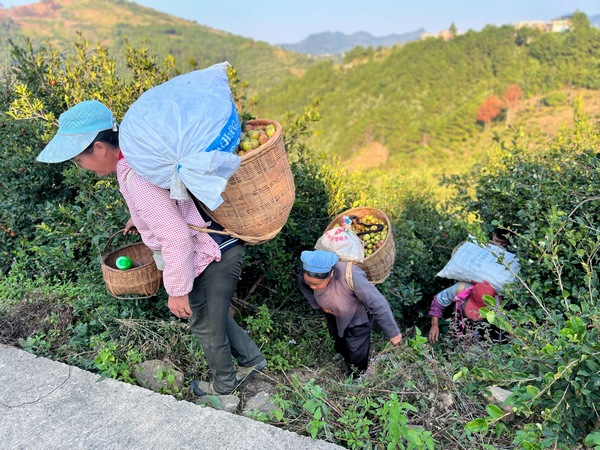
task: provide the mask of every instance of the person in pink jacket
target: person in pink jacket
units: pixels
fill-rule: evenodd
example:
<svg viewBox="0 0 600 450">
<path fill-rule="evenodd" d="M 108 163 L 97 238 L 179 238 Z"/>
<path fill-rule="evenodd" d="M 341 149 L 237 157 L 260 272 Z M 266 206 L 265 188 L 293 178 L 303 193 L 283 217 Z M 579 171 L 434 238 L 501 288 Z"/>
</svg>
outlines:
<svg viewBox="0 0 600 450">
<path fill-rule="evenodd" d="M 220 226 L 204 217 L 193 200 L 172 200 L 168 190 L 152 184 L 134 172 L 120 150 L 117 121 L 111 111 L 99 101 L 87 100 L 76 105 L 60 115 L 58 132 L 36 159 L 41 162 L 58 163 L 71 160 L 81 168 L 92 171 L 101 176 L 116 174 L 120 190 L 127 204 L 131 217 L 125 231 L 134 225 L 145 244 L 158 255 L 157 264 L 163 272 L 163 285 L 168 294 L 168 307 L 176 317 L 191 320 L 191 330 L 202 344 L 213 379 L 212 382 L 194 380 L 192 386 L 196 395 L 217 394 L 231 394 L 245 378 L 256 370 L 262 370 L 268 363 L 252 340 L 228 313 L 229 305 L 242 269 L 245 248 L 239 240 L 226 235 L 196 231 L 189 228 L 188 224 L 203 228 L 222 230 Z M 238 363 L 237 372 L 234 367 L 232 355 Z"/>
</svg>

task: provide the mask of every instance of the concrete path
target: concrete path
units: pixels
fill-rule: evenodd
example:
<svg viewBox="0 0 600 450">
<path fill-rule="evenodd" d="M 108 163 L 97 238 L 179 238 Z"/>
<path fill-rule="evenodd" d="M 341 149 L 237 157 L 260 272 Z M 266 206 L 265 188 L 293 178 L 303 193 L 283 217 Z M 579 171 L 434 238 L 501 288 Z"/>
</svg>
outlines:
<svg viewBox="0 0 600 450">
<path fill-rule="evenodd" d="M 0 345 L 0 449 L 145 449 L 169 450 L 174 449 L 282 449 L 321 449 L 325 450 L 342 449 L 342 447 L 322 441 L 318 441 L 241 416 L 177 400 L 167 395 L 161 395 L 147 389 L 110 379 L 98 382 L 98 375 L 65 364 L 34 356 L 17 348 Z"/>
</svg>

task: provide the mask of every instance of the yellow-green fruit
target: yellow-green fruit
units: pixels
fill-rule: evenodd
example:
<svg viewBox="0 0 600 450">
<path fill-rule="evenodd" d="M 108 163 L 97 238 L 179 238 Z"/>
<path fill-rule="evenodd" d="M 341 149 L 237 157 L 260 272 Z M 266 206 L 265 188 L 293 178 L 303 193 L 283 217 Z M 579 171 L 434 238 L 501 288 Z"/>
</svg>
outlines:
<svg viewBox="0 0 600 450">
<path fill-rule="evenodd" d="M 252 145 L 251 140 L 247 139 L 242 142 L 242 149 L 245 151 L 249 151 L 253 149 Z"/>
</svg>

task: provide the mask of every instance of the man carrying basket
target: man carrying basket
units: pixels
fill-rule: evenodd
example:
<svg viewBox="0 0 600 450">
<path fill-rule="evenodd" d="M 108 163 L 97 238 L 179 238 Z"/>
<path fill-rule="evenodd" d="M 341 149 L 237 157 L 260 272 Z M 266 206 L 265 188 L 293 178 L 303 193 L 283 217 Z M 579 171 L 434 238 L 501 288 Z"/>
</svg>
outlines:
<svg viewBox="0 0 600 450">
<path fill-rule="evenodd" d="M 218 394 L 230 394 L 242 380 L 256 370 L 261 370 L 268 364 L 253 341 L 228 313 L 230 302 L 242 269 L 245 248 L 239 240 L 226 235 L 209 233 L 190 229 L 188 225 L 219 230 L 219 226 L 204 219 L 193 200 L 173 200 L 169 191 L 149 182 L 133 171 L 121 152 L 117 122 L 111 111 L 99 101 L 89 100 L 75 105 L 59 117 L 59 131 L 37 158 L 39 162 L 56 163 L 71 160 L 80 167 L 102 176 L 116 173 L 121 192 L 127 204 L 131 217 L 126 227 L 126 231 L 135 225 L 147 247 L 161 255 L 164 287 L 168 294 L 168 307 L 173 314 L 182 319 L 191 318 L 191 329 L 203 346 L 213 378 L 212 382 L 194 381 L 192 385 L 195 395 Z M 239 367 L 236 373 L 231 356 L 236 358 Z"/>
</svg>

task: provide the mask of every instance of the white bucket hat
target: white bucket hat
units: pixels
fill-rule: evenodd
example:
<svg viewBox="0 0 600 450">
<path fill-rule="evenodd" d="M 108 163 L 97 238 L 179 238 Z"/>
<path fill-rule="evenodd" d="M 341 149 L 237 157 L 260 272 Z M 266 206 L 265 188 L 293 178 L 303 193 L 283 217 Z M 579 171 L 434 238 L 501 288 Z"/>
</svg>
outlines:
<svg viewBox="0 0 600 450">
<path fill-rule="evenodd" d="M 58 132 L 38 156 L 36 161 L 47 163 L 59 163 L 70 159 L 78 155 L 91 144 L 99 132 L 111 129 L 117 131 L 117 122 L 113 114 L 104 104 L 96 100 L 86 100 L 72 107 L 60 115 Z"/>
</svg>

